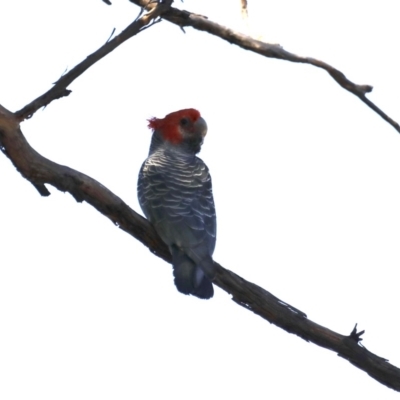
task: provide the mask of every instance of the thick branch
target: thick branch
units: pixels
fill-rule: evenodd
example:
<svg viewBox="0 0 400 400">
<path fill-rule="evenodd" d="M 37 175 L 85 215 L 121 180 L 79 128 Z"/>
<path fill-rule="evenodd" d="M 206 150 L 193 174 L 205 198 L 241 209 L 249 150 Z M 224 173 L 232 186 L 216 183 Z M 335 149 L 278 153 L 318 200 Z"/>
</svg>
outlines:
<svg viewBox="0 0 400 400">
<path fill-rule="evenodd" d="M 52 101 L 68 95 L 72 92 L 67 88 L 72 82 L 94 64 L 107 55 L 127 40 L 145 29 L 150 22 L 155 20 L 170 7 L 171 0 L 158 3 L 152 3 L 152 8 L 148 13 L 138 18 L 123 31 L 105 44 L 72 69 L 58 80 L 51 89 L 15 113 L 16 116 L 20 122 L 31 117 L 37 110 L 48 105 Z"/>
<path fill-rule="evenodd" d="M 45 158 L 35 151 L 28 143 L 20 130 L 17 116 L 0 106 L 0 150 L 9 158 L 20 173 L 37 188 L 42 195 L 50 195 L 44 184 L 49 184 L 64 192 L 69 192 L 78 201 L 86 201 L 108 218 L 116 225 L 140 241 L 156 255 L 166 261 L 171 263 L 171 256 L 167 248 L 148 221 L 127 206 L 122 200 L 101 184 L 90 177 L 68 167 L 57 164 Z M 214 283 L 230 294 L 235 302 L 290 333 L 296 334 L 305 340 L 336 352 L 354 365 L 368 373 L 371 377 L 393 389 L 400 391 L 400 370 L 383 359 L 370 352 L 359 344 L 359 335 L 354 331 L 348 336 L 343 336 L 315 323 L 308 319 L 305 314 L 280 300 L 265 290 L 215 263 L 217 271 Z"/>
<path fill-rule="evenodd" d="M 252 38 L 209 20 L 203 16 L 186 11 L 170 7 L 168 11 L 163 14 L 162 18 L 181 27 L 190 26 L 198 30 L 204 31 L 225 40 L 242 48 L 270 58 L 275 58 L 292 62 L 309 64 L 327 71 L 334 80 L 342 87 L 356 96 L 363 102 L 397 130 L 400 134 L 400 125 L 385 113 L 371 101 L 365 95 L 373 90 L 372 86 L 368 85 L 359 85 L 352 82 L 340 71 L 325 62 L 309 57 L 302 57 L 284 50 L 280 45 L 266 43 Z M 139 6 L 144 7 L 149 3 L 145 0 L 128 0 Z"/>
</svg>

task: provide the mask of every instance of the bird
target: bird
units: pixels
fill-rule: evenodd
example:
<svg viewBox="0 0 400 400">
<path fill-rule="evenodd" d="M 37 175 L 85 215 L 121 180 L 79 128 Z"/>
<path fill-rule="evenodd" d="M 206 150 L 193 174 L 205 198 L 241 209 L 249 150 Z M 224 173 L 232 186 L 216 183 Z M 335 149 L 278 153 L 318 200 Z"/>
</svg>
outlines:
<svg viewBox="0 0 400 400">
<path fill-rule="evenodd" d="M 207 124 L 197 109 L 189 108 L 169 113 L 163 118 L 152 118 L 148 120 L 148 126 L 153 132 L 148 156 L 141 166 L 138 179 L 138 200 L 144 214 L 171 252 L 172 258 L 174 282 L 178 291 L 184 294 L 196 296 L 201 299 L 210 299 L 214 293 L 212 281 L 215 275 L 215 267 L 212 257 L 216 242 L 216 217 L 211 178 L 208 167 L 196 154 L 200 152 L 207 130 Z"/>
</svg>

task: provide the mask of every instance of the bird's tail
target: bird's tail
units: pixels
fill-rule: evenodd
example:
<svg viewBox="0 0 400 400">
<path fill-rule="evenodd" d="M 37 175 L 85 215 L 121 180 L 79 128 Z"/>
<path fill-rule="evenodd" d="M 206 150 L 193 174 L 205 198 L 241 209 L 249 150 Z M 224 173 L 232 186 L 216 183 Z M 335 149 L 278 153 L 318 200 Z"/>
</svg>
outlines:
<svg viewBox="0 0 400 400">
<path fill-rule="evenodd" d="M 174 282 L 179 292 L 186 294 L 191 294 L 202 299 L 208 299 L 212 297 L 214 293 L 212 284 L 210 280 L 204 273 L 202 269 L 198 266 L 183 252 L 177 247 L 173 246 L 172 249 Z"/>
</svg>

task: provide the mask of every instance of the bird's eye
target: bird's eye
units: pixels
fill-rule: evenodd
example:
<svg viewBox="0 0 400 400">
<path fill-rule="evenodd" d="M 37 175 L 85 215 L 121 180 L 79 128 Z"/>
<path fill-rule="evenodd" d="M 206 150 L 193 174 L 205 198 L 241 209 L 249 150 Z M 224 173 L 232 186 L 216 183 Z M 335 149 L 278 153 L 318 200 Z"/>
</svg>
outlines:
<svg viewBox="0 0 400 400">
<path fill-rule="evenodd" d="M 190 123 L 189 122 L 188 118 L 185 117 L 180 120 L 180 125 L 182 126 L 186 126 Z"/>
</svg>

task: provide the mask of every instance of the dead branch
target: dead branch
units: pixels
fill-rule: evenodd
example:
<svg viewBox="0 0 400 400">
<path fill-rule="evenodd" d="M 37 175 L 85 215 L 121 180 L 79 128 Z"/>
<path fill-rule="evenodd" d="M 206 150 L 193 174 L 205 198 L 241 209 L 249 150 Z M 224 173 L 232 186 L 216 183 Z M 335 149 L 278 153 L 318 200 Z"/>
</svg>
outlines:
<svg viewBox="0 0 400 400">
<path fill-rule="evenodd" d="M 167 247 L 158 236 L 154 229 L 149 222 L 134 211 L 117 196 L 100 183 L 88 176 L 66 166 L 60 165 L 47 159 L 34 150 L 25 139 L 19 127 L 19 117 L 0 106 L 0 150 L 9 158 L 21 175 L 34 185 L 42 196 L 51 194 L 44 184 L 49 184 L 64 192 L 68 192 L 79 202 L 86 201 L 115 224 L 148 247 L 152 253 L 170 263 L 171 256 Z M 390 364 L 384 359 L 373 354 L 360 344 L 360 334 L 354 329 L 349 336 L 341 335 L 313 322 L 302 312 L 275 297 L 269 292 L 215 263 L 217 271 L 214 283 L 232 296 L 232 300 L 270 322 L 283 329 L 317 345 L 334 351 L 381 383 L 395 390 L 400 391 L 400 369 Z"/>
<path fill-rule="evenodd" d="M 15 114 L 19 121 L 29 118 L 39 109 L 46 106 L 56 99 L 67 96 L 72 92 L 67 88 L 73 81 L 93 65 L 127 40 L 145 29 L 151 22 L 155 20 L 170 7 L 172 0 L 167 0 L 159 3 L 150 3 L 153 5 L 146 14 L 142 16 L 141 15 L 118 35 L 106 43 L 96 51 L 88 56 L 85 60 L 80 63 L 59 79 L 50 90 L 37 98 L 17 112 Z M 149 3 L 147 0 L 146 5 Z"/>
<path fill-rule="evenodd" d="M 159 2 L 146 0 L 128 0 L 149 12 L 142 17 L 140 13 L 138 18 L 123 31 L 105 44 L 60 78 L 51 89 L 15 113 L 19 121 L 29 118 L 39 109 L 48 105 L 52 101 L 69 95 L 71 91 L 66 88 L 78 77 L 94 64 L 124 42 L 148 27 L 150 23 L 160 17 L 181 27 L 190 26 L 196 29 L 208 32 L 242 48 L 270 58 L 275 58 L 292 62 L 309 64 L 327 71 L 334 80 L 342 87 L 356 96 L 391 125 L 400 133 L 400 125 L 385 113 L 365 96 L 374 89 L 369 85 L 358 85 L 349 80 L 342 72 L 322 61 L 309 57 L 302 57 L 284 50 L 280 45 L 266 43 L 237 32 L 209 20 L 206 17 L 171 7 L 172 0 L 167 0 Z"/>
<path fill-rule="evenodd" d="M 267 43 L 257 40 L 214 22 L 203 16 L 186 11 L 170 7 L 167 12 L 163 13 L 162 18 L 183 28 L 189 26 L 201 31 L 211 34 L 247 50 L 251 51 L 269 58 L 274 58 L 297 63 L 308 64 L 324 70 L 342 87 L 356 96 L 369 107 L 391 125 L 400 133 L 400 125 L 390 117 L 370 100 L 365 95 L 373 90 L 373 86 L 355 84 L 347 78 L 343 72 L 322 61 L 309 57 L 302 57 L 284 50 L 280 45 Z M 147 2 L 144 0 L 128 0 L 141 7 L 146 7 Z"/>
</svg>

